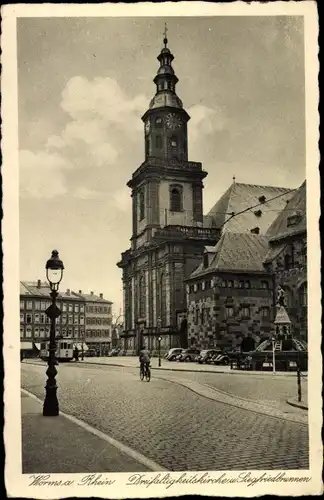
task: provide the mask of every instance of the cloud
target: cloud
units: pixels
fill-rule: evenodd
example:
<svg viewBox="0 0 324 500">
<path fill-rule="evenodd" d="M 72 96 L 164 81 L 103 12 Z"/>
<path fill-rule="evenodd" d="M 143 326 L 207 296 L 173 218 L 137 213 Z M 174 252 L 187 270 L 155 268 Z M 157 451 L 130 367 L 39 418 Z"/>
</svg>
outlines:
<svg viewBox="0 0 324 500">
<path fill-rule="evenodd" d="M 80 76 L 75 76 L 68 81 L 62 92 L 60 105 L 67 115 L 67 121 L 59 134 L 49 136 L 45 142 L 43 148 L 36 151 L 22 151 L 20 159 L 21 165 L 21 191 L 24 196 L 39 197 L 53 197 L 65 194 L 69 191 L 70 195 L 80 197 L 93 197 L 96 190 L 87 188 L 87 192 L 81 185 L 78 189 L 77 183 L 83 181 L 83 175 L 69 175 L 69 184 L 65 175 L 67 166 L 87 172 L 93 167 L 116 166 L 120 156 L 126 153 L 132 141 L 138 143 L 139 131 L 144 130 L 140 117 L 148 106 L 149 98 L 142 95 L 138 95 L 134 97 L 127 96 L 116 80 L 109 78 L 96 78 L 89 80 Z M 53 178 L 47 192 L 42 188 L 49 182 L 47 177 L 50 170 Z M 98 182 L 98 176 L 92 176 L 93 183 Z M 122 209 L 122 205 L 117 200 L 116 205 Z"/>
<path fill-rule="evenodd" d="M 53 198 L 67 193 L 67 189 L 64 171 L 74 168 L 70 161 L 58 154 L 50 154 L 44 151 L 35 153 L 28 150 L 21 150 L 19 159 L 20 165 L 20 183 L 21 193 L 24 197 L 47 198 Z"/>
<path fill-rule="evenodd" d="M 96 199 L 102 196 L 105 193 L 101 193 L 97 191 L 90 189 L 89 189 L 86 187 L 80 186 L 74 191 L 73 195 L 77 198 L 78 198 L 86 200 Z"/>
<path fill-rule="evenodd" d="M 114 192 L 114 193 L 112 197 L 112 204 L 120 211 L 124 212 L 128 212 L 131 208 L 131 199 L 130 192 L 129 188 L 125 187 L 124 187 Z"/>
<path fill-rule="evenodd" d="M 199 104 L 193 106 L 188 109 L 188 112 L 191 117 L 190 124 L 190 141 L 195 141 L 198 139 L 200 140 L 211 135 L 214 132 L 223 130 L 226 126 L 227 121 L 224 112 L 220 108 L 216 109 L 208 107 Z"/>
</svg>

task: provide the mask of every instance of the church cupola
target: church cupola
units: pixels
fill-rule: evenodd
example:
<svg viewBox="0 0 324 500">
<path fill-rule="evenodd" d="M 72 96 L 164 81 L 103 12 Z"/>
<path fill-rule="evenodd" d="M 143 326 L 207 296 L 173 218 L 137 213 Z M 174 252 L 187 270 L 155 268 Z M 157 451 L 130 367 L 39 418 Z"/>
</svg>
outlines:
<svg viewBox="0 0 324 500">
<path fill-rule="evenodd" d="M 160 64 L 160 66 L 154 79 L 156 87 L 156 92 L 150 103 L 149 108 L 142 118 L 145 126 L 145 153 L 146 159 L 152 157 L 166 160 L 183 161 L 187 161 L 188 157 L 187 132 L 187 123 L 190 118 L 184 109 L 182 102 L 176 93 L 176 86 L 178 79 L 172 66 L 173 55 L 168 47 L 167 30 L 166 26 L 163 40 L 164 46 L 157 58 Z"/>
</svg>

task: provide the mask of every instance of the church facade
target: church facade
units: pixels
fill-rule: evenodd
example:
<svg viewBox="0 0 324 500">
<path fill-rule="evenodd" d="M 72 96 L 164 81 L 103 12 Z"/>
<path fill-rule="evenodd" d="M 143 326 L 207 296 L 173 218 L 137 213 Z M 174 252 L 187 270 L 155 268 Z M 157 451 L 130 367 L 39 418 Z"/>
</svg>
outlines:
<svg viewBox="0 0 324 500">
<path fill-rule="evenodd" d="M 147 111 L 142 118 L 144 124 L 145 160 L 133 174 L 127 185 L 131 189 L 132 203 L 132 227 L 131 248 L 125 251 L 117 265 L 122 269 L 125 319 L 124 326 L 124 348 L 128 351 L 138 351 L 142 342 L 153 350 L 157 348 L 157 338 L 161 337 L 161 348 L 165 349 L 175 346 L 187 347 L 186 300 L 184 281 L 198 265 L 206 245 L 215 245 L 220 233 L 215 227 L 204 227 L 203 204 L 203 181 L 207 174 L 202 168 L 202 163 L 188 160 L 188 122 L 190 118 L 176 92 L 177 77 L 172 66 L 173 57 L 165 38 L 163 48 L 158 57 L 160 66 L 154 79 L 156 91 Z"/>
</svg>

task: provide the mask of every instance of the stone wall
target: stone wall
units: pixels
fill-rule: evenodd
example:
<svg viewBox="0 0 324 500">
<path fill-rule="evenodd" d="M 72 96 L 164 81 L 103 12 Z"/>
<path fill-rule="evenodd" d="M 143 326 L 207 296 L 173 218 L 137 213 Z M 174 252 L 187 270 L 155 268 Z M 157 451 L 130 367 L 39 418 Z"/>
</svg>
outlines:
<svg viewBox="0 0 324 500">
<path fill-rule="evenodd" d="M 210 277 L 190 283 L 188 290 L 188 330 L 189 344 L 202 348 L 211 347 L 215 345 L 233 347 L 239 344 L 243 337 L 251 333 L 257 342 L 263 337 L 269 335 L 271 331 L 274 312 L 274 299 L 272 279 L 270 275 L 236 275 L 229 273 Z M 266 283 L 269 288 L 264 288 Z M 249 288 L 245 288 L 248 284 Z"/>
</svg>

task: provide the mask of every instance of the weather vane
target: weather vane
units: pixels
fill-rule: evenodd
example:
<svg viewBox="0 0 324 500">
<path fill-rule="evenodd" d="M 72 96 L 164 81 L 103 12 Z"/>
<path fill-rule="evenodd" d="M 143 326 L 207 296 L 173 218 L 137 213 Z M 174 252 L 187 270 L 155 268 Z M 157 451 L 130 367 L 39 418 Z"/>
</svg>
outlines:
<svg viewBox="0 0 324 500">
<path fill-rule="evenodd" d="M 164 44 L 166 48 L 167 42 L 168 44 L 167 35 L 168 30 L 167 26 L 167 23 L 165 23 L 164 35 Z"/>
</svg>

